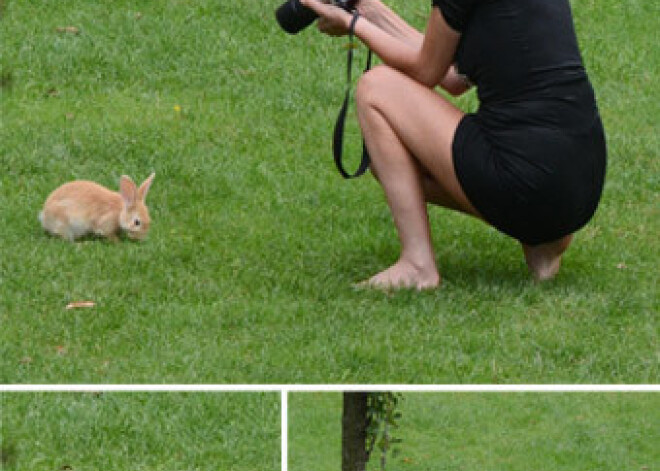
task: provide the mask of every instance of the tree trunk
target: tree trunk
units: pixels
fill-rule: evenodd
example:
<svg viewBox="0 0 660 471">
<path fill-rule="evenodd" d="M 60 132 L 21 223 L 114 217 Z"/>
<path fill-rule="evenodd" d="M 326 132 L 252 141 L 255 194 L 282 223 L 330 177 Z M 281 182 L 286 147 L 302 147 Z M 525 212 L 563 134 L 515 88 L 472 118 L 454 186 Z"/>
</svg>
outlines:
<svg viewBox="0 0 660 471">
<path fill-rule="evenodd" d="M 367 410 L 367 399 L 368 393 L 358 392 L 344 392 L 343 397 L 342 440 L 342 471 L 365 471 L 369 457 L 366 448 L 366 436 L 368 423 Z"/>
</svg>

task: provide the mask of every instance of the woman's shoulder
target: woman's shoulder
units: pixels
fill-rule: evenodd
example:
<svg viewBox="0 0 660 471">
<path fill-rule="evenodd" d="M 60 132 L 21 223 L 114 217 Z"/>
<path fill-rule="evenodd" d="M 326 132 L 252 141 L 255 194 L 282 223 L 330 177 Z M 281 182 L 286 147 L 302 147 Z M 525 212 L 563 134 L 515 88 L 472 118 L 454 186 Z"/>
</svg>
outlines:
<svg viewBox="0 0 660 471">
<path fill-rule="evenodd" d="M 457 32 L 463 32 L 473 8 L 484 0 L 432 0 L 432 5 L 440 9 L 448 25 Z"/>
</svg>

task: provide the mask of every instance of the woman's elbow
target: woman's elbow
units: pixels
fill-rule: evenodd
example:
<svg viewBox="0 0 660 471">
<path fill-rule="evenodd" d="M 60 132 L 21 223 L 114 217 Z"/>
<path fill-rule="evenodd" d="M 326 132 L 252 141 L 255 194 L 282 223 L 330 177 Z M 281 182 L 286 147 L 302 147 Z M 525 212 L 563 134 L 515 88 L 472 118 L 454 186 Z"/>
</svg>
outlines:
<svg viewBox="0 0 660 471">
<path fill-rule="evenodd" d="M 461 95 L 465 93 L 470 88 L 466 81 L 462 79 L 458 76 L 449 72 L 439 84 L 441 87 L 451 95 L 456 97 Z"/>
</svg>

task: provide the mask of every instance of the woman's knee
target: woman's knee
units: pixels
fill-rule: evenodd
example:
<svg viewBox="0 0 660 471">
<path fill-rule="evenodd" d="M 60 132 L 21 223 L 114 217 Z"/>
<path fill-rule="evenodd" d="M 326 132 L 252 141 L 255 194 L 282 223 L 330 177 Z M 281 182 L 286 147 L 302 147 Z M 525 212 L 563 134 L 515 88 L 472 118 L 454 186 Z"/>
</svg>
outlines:
<svg viewBox="0 0 660 471">
<path fill-rule="evenodd" d="M 363 74 L 358 81 L 356 91 L 356 103 L 359 108 L 376 104 L 379 98 L 383 96 L 387 88 L 397 71 L 386 65 L 378 65 Z"/>
</svg>

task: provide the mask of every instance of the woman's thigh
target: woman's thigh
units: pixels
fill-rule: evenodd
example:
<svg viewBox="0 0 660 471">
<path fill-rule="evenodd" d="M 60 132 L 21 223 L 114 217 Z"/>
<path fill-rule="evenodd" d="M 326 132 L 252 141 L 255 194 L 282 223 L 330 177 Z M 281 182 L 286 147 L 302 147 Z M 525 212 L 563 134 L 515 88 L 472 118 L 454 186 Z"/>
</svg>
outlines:
<svg viewBox="0 0 660 471">
<path fill-rule="evenodd" d="M 427 199 L 431 202 L 468 213 L 480 217 L 466 196 L 456 176 L 452 154 L 452 146 L 455 132 L 464 114 L 440 94 L 419 83 L 400 72 L 387 66 L 379 66 L 363 75 L 358 85 L 356 101 L 359 110 L 370 108 L 382 116 L 403 145 L 418 162 L 427 177 L 424 184 Z M 379 155 L 372 155 L 372 159 L 378 159 Z"/>
</svg>

